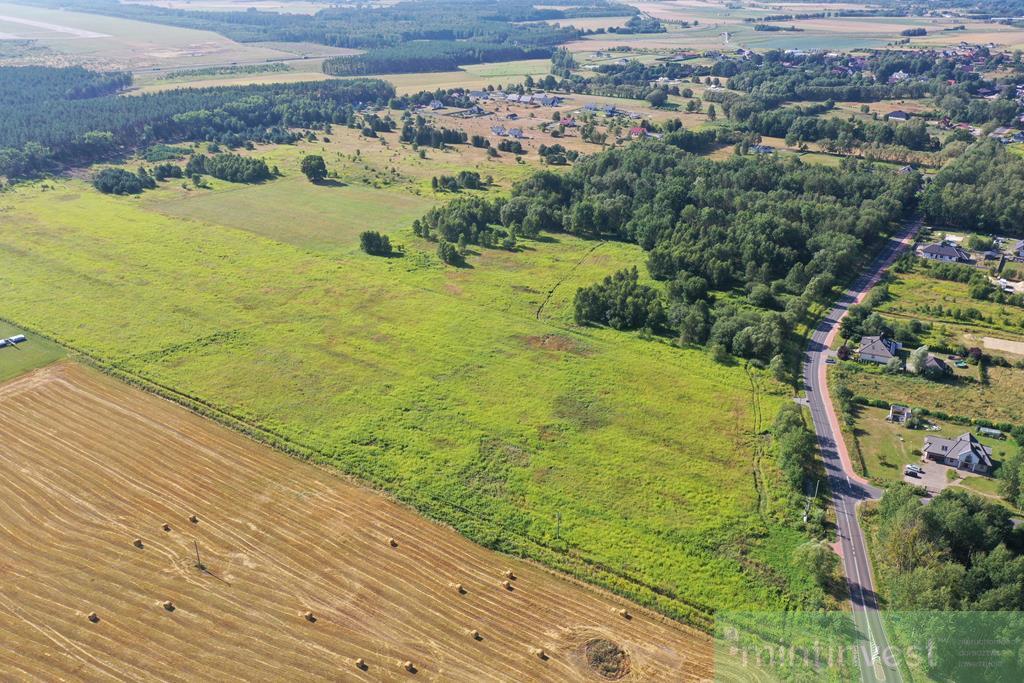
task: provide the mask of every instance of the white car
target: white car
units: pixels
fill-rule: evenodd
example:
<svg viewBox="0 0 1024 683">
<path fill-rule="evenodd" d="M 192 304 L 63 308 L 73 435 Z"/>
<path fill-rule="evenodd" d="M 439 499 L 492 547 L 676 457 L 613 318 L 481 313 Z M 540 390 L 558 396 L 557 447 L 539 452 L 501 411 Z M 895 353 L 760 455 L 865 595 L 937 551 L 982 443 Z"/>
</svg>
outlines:
<svg viewBox="0 0 1024 683">
<path fill-rule="evenodd" d="M 923 469 L 919 466 L 915 464 L 909 464 L 905 466 L 904 471 L 905 475 L 909 476 L 918 477 L 923 473 Z"/>
</svg>

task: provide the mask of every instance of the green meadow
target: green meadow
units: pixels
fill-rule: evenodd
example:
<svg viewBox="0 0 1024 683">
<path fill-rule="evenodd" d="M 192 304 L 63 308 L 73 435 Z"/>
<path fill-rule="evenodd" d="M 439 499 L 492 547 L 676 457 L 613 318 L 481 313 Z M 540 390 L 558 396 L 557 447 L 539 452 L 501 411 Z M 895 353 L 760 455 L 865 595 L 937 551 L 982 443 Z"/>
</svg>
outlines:
<svg viewBox="0 0 1024 683">
<path fill-rule="evenodd" d="M 541 560 L 705 627 L 712 609 L 812 607 L 828 600 L 813 582 L 790 565 L 791 551 L 807 537 L 785 522 L 780 477 L 761 433 L 786 397 L 786 389 L 758 371 L 713 363 L 702 350 L 678 348 L 667 341 L 571 324 L 574 289 L 631 264 L 643 268 L 644 252 L 632 245 L 583 241 L 561 234 L 522 243 L 520 251 L 477 250 L 462 269 L 443 266 L 428 243 L 399 226 L 416 207 L 399 205 L 406 188 L 305 188 L 284 178 L 251 188 L 216 187 L 208 193 L 227 202 L 219 207 L 167 186 L 141 198 L 103 196 L 78 179 L 23 185 L 0 195 L 0 249 L 4 262 L 0 316 L 24 324 L 92 357 L 116 374 L 143 384 L 289 451 L 335 466 L 452 525 L 481 544 Z M 358 251 L 354 237 L 359 229 L 386 227 L 407 249 L 401 258 L 370 257 Z"/>
</svg>

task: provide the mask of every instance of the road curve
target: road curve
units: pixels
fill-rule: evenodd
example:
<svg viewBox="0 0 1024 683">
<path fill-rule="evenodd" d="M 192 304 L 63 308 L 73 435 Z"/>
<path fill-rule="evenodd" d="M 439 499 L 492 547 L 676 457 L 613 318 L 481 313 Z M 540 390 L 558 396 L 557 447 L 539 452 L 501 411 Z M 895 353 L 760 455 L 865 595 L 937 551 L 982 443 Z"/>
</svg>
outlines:
<svg viewBox="0 0 1024 683">
<path fill-rule="evenodd" d="M 839 421 L 828 392 L 826 374 L 829 349 L 839 329 L 840 322 L 851 305 L 859 303 L 884 272 L 912 242 L 920 226 L 920 219 L 905 224 L 849 289 L 844 292 L 833 307 L 813 331 L 804 360 L 803 375 L 805 390 L 832 497 L 837 527 L 837 546 L 846 575 L 855 623 L 869 646 L 858 649 L 863 681 L 881 681 L 901 683 L 902 678 L 893 658 L 877 609 L 877 598 L 864 536 L 856 515 L 856 505 L 862 501 L 880 498 L 881 490 L 873 486 L 854 471 L 840 429 Z"/>
</svg>

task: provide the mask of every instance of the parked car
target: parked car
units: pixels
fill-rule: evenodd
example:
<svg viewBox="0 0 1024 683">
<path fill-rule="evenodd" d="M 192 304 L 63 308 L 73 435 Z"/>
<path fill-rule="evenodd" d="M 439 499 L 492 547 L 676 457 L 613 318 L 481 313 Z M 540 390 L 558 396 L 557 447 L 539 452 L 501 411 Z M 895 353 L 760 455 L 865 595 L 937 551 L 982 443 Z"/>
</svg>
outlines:
<svg viewBox="0 0 1024 683">
<path fill-rule="evenodd" d="M 831 356 L 827 357 L 825 362 L 828 364 L 836 364 L 837 362 L 836 358 Z"/>
<path fill-rule="evenodd" d="M 907 476 L 920 477 L 923 473 L 923 469 L 919 466 L 915 464 L 907 464 L 904 469 L 904 474 Z"/>
</svg>

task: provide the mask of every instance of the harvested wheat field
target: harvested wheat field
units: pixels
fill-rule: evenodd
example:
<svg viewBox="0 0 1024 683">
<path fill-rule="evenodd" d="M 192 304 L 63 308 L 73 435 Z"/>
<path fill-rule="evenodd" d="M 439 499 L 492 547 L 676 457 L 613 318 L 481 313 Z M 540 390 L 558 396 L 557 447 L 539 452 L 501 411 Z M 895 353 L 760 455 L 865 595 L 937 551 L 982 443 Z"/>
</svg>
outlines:
<svg viewBox="0 0 1024 683">
<path fill-rule="evenodd" d="M 0 385 L 0 647 L 0 679 L 331 680 L 560 681 L 577 680 L 704 680 L 712 677 L 712 644 L 707 637 L 606 594 L 482 548 L 367 489 L 269 449 L 178 406 L 66 361 Z M 205 570 L 196 566 L 195 541 Z"/>
</svg>

